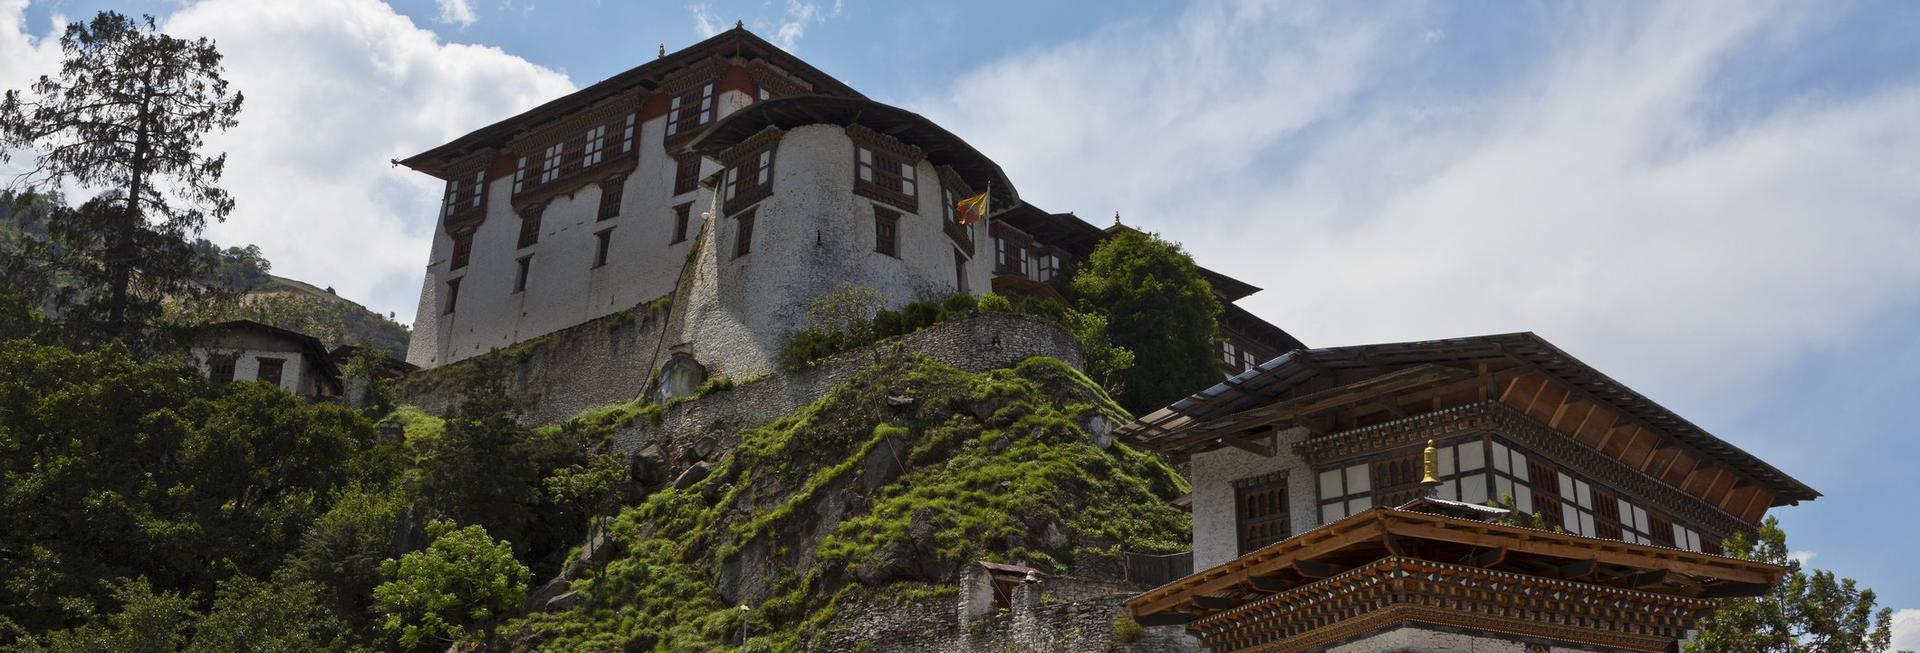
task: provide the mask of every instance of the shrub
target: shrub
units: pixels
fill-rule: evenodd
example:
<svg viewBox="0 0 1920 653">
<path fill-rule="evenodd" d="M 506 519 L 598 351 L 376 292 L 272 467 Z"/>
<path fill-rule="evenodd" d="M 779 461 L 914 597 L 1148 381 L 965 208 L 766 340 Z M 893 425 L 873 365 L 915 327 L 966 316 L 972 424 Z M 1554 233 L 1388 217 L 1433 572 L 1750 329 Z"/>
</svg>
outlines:
<svg viewBox="0 0 1920 653">
<path fill-rule="evenodd" d="M 789 337 L 782 346 L 781 357 L 783 367 L 790 370 L 803 368 L 816 360 L 830 356 L 847 348 L 846 338 L 840 333 L 825 332 L 814 329 L 803 329 Z"/>
<path fill-rule="evenodd" d="M 1006 297 L 993 293 L 989 293 L 979 298 L 977 305 L 979 310 L 987 312 L 1010 313 L 1016 312 L 1012 302 Z"/>
<path fill-rule="evenodd" d="M 943 302 L 942 306 L 945 316 L 949 318 L 967 315 L 975 311 L 977 307 L 977 299 L 969 293 L 959 292 L 950 296 Z"/>
<path fill-rule="evenodd" d="M 911 302 L 902 309 L 903 333 L 911 333 L 923 329 L 940 321 L 942 314 L 940 306 L 930 301 L 923 301 Z"/>
<path fill-rule="evenodd" d="M 374 589 L 376 610 L 384 616 L 381 628 L 397 638 L 403 649 L 417 649 L 424 643 L 448 640 L 458 641 L 485 634 L 496 620 L 516 609 L 525 601 L 530 571 L 514 559 L 510 543 L 493 539 L 478 525 L 456 528 L 451 521 L 434 521 L 426 529 L 433 541 L 426 550 L 409 553 L 399 559 L 382 562 L 382 573 L 391 580 Z"/>
</svg>

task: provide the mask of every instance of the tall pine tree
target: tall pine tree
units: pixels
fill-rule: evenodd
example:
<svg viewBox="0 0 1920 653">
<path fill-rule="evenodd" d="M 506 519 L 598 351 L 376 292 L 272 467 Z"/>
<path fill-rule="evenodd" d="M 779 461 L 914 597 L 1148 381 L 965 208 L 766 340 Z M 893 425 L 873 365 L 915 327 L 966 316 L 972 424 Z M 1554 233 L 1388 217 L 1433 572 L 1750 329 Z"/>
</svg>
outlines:
<svg viewBox="0 0 1920 653">
<path fill-rule="evenodd" d="M 233 209 L 233 200 L 219 185 L 226 156 L 202 154 L 204 134 L 233 127 L 243 99 L 221 76 L 221 56 L 210 39 L 179 39 L 159 32 L 153 16 L 137 20 L 107 10 L 88 23 L 72 23 L 60 40 L 65 59 L 57 75 L 43 76 L 25 93 L 11 89 L 0 102 L 0 145 L 38 152 L 33 166 L 13 181 L 31 187 L 56 187 L 68 181 L 105 193 L 78 209 L 55 216 L 55 229 L 62 220 L 88 236 L 78 239 L 98 273 L 100 288 L 74 308 L 106 338 L 123 338 L 158 314 L 158 298 L 202 273 L 200 258 L 174 255 L 211 219 L 221 220 Z"/>
</svg>

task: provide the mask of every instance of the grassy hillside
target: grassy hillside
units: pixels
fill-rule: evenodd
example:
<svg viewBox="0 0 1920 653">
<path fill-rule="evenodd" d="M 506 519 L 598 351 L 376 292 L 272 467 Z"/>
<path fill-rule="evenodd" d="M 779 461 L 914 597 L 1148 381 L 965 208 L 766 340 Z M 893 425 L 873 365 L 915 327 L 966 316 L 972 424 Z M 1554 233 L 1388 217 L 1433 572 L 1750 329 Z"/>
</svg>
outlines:
<svg viewBox="0 0 1920 653">
<path fill-rule="evenodd" d="M 1120 550 L 1172 552 L 1185 546 L 1186 516 L 1166 506 L 1166 501 L 1187 491 L 1183 479 L 1157 459 L 1118 444 L 1101 449 L 1080 425 L 1096 414 L 1118 424 L 1125 415 L 1082 374 L 1053 359 L 1033 358 L 1012 369 L 972 374 L 920 357 L 906 356 L 867 370 L 796 414 L 742 434 L 740 445 L 715 465 L 709 477 L 684 489 L 666 489 L 620 512 L 612 537 L 618 553 L 571 584 L 587 598 L 568 610 L 526 616 L 503 627 L 502 645 L 514 649 L 668 651 L 739 650 L 740 604 L 751 605 L 752 650 L 803 651 L 811 639 L 833 628 L 836 606 L 855 595 L 896 597 L 951 592 L 958 568 L 975 559 L 1021 562 L 1056 571 L 1115 559 Z"/>
</svg>

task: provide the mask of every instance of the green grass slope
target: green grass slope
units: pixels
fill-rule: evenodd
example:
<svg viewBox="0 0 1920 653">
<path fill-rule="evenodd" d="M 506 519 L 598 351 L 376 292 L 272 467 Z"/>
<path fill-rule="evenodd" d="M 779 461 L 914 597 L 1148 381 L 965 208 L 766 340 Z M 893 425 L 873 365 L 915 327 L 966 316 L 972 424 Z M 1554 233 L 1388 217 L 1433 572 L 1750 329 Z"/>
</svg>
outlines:
<svg viewBox="0 0 1920 653">
<path fill-rule="evenodd" d="M 1120 550 L 1166 552 L 1184 549 L 1188 518 L 1165 504 L 1187 490 L 1184 481 L 1158 459 L 1120 444 L 1101 449 L 1081 427 L 1094 414 L 1120 424 L 1126 415 L 1081 373 L 1053 359 L 1033 358 L 1015 368 L 972 374 L 911 354 L 868 369 L 808 407 L 771 425 L 743 432 L 740 443 L 697 485 L 659 492 L 619 514 L 613 534 L 616 554 L 572 583 L 586 598 L 568 610 L 532 614 L 505 625 L 498 643 L 513 650 L 739 651 L 740 603 L 752 605 L 748 650 L 799 651 L 834 626 L 836 605 L 856 595 L 899 598 L 951 592 L 960 567 L 976 559 L 1021 562 L 1056 571 L 1112 563 Z"/>
</svg>

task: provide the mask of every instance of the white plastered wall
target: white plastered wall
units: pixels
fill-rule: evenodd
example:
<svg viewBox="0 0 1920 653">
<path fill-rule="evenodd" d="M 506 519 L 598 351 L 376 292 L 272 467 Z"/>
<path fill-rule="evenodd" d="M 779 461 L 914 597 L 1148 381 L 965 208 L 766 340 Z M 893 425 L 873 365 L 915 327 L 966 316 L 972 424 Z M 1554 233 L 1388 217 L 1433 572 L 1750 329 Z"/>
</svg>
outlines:
<svg viewBox="0 0 1920 653">
<path fill-rule="evenodd" d="M 691 290 L 685 339 L 709 371 L 738 377 L 768 371 L 777 366 L 779 347 L 791 333 L 807 326 L 807 310 L 820 296 L 842 287 L 874 287 L 888 306 L 897 307 L 918 299 L 941 299 L 957 291 L 953 241 L 942 232 L 938 178 L 932 164 L 917 163 L 919 212 L 903 212 L 897 224 L 898 257 L 875 252 L 874 200 L 854 194 L 854 144 L 839 125 L 807 125 L 786 131 L 776 147 L 771 194 L 756 205 L 750 254 L 735 257 L 740 212 L 715 216 Z M 977 294 L 990 286 L 990 263 L 978 256 L 967 264 L 968 288 Z M 983 225 L 975 224 L 975 234 L 984 234 Z"/>
<path fill-rule="evenodd" d="M 490 181 L 485 218 L 474 234 L 467 267 L 448 270 L 452 241 L 442 222 L 437 224 L 408 352 L 408 362 L 424 367 L 443 365 L 514 344 L 636 306 L 671 292 L 693 241 L 699 212 L 709 205 L 711 192 L 704 189 L 677 195 L 672 192 L 677 165 L 664 146 L 666 116 L 658 116 L 641 124 L 637 167 L 624 181 L 620 213 L 603 221 L 597 217 L 602 190 L 597 183 L 587 183 L 569 195 L 556 196 L 542 211 L 539 241 L 527 248 L 517 248 L 521 219 L 511 205 L 511 176 Z M 673 244 L 673 207 L 691 202 L 688 240 Z M 721 94 L 717 115 L 724 116 L 749 102 L 744 92 L 730 91 Z M 611 228 L 607 265 L 594 268 L 599 232 Z M 532 256 L 526 290 L 513 292 L 520 257 Z M 445 313 L 447 282 L 457 278 L 461 284 L 455 313 Z M 719 170 L 716 162 L 703 160 L 701 177 Z"/>
<path fill-rule="evenodd" d="M 1329 653 L 1526 653 L 1526 645 L 1518 641 L 1466 634 L 1432 630 L 1415 626 L 1404 626 L 1327 649 Z"/>
<path fill-rule="evenodd" d="M 1280 471 L 1286 472 L 1291 533 L 1298 535 L 1318 526 L 1319 519 L 1313 470 L 1295 451 L 1293 445 L 1309 435 L 1305 429 L 1296 428 L 1279 432 L 1274 439 L 1259 441 L 1271 445 L 1273 456 L 1266 457 L 1229 446 L 1193 455 L 1190 460 L 1194 570 L 1203 570 L 1225 563 L 1239 556 L 1235 488 L 1234 481 Z"/>
<path fill-rule="evenodd" d="M 218 357 L 233 356 L 235 364 L 233 381 L 258 381 L 260 357 L 275 358 L 284 360 L 279 387 L 291 393 L 302 394 L 303 383 L 308 371 L 305 357 L 298 352 L 247 349 L 194 347 L 190 352 L 203 375 L 211 375 L 211 362 Z"/>
</svg>

